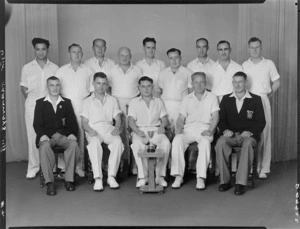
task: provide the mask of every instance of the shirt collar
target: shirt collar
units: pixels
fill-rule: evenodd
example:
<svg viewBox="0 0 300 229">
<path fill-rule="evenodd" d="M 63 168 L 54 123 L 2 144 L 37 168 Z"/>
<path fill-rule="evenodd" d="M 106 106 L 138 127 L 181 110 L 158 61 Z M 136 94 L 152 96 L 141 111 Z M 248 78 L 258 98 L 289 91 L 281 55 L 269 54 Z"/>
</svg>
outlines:
<svg viewBox="0 0 300 229">
<path fill-rule="evenodd" d="M 153 62 L 151 62 L 157 64 L 157 59 L 155 58 L 153 58 Z M 144 56 L 143 61 L 144 63 L 148 64 L 145 57 Z"/>
<path fill-rule="evenodd" d="M 49 95 L 47 95 L 43 101 L 47 101 L 51 103 L 52 103 L 52 102 Z M 56 104 L 58 104 L 62 101 L 65 101 L 59 94 L 58 99 Z"/>
<path fill-rule="evenodd" d="M 208 56 L 207 57 L 206 59 L 203 64 L 197 56 L 196 60 L 196 63 L 200 63 L 204 65 L 210 62 L 210 60 Z"/>
<path fill-rule="evenodd" d="M 126 72 L 130 71 L 133 67 L 133 65 L 130 61 L 130 66 Z M 119 68 L 122 70 L 119 63 L 117 65 L 118 69 Z"/>
<path fill-rule="evenodd" d="M 99 61 L 94 55 L 93 60 L 94 63 L 98 63 Z M 106 62 L 107 60 L 106 56 L 105 58 L 104 56 L 103 62 Z"/>
<path fill-rule="evenodd" d="M 94 91 L 91 95 L 91 99 L 94 100 L 94 99 L 98 99 L 95 94 L 95 93 Z M 105 102 L 108 95 L 109 94 L 105 93 L 104 98 L 103 102 L 104 101 Z"/>
<path fill-rule="evenodd" d="M 265 58 L 262 56 L 261 55 L 262 60 L 258 63 L 265 61 Z M 254 64 L 251 59 L 251 56 L 248 60 L 248 62 L 252 63 L 253 64 Z"/>
<path fill-rule="evenodd" d="M 35 65 L 38 65 L 37 59 L 35 58 L 32 63 Z M 45 66 L 49 64 L 50 62 L 48 58 L 47 59 Z"/>
<path fill-rule="evenodd" d="M 72 68 L 73 70 L 73 65 L 72 67 L 71 62 L 68 63 L 68 68 Z M 83 67 L 83 63 L 79 63 L 81 64 L 77 67 L 82 68 Z"/>
<path fill-rule="evenodd" d="M 237 97 L 235 92 L 231 92 L 233 93 L 228 97 L 234 97 L 238 100 L 244 100 L 246 98 L 252 98 L 252 96 L 250 95 L 248 90 L 246 90 L 246 92 L 244 96 L 240 99 L 237 98 L 239 97 Z"/>
<path fill-rule="evenodd" d="M 204 99 L 207 95 L 208 94 L 207 90 L 205 90 L 203 96 L 202 96 L 200 101 Z M 192 91 L 191 96 L 199 101 L 195 94 L 195 92 L 193 92 Z"/>
<path fill-rule="evenodd" d="M 179 65 L 181 66 L 177 69 L 176 73 L 181 71 L 182 67 L 182 65 Z M 166 69 L 171 72 L 172 72 L 172 70 L 170 66 Z"/>
<path fill-rule="evenodd" d="M 142 96 L 141 94 L 138 98 L 139 103 L 140 101 L 144 101 L 142 97 Z M 151 100 L 154 100 L 155 96 L 154 98 L 154 95 L 152 95 Z"/>
</svg>

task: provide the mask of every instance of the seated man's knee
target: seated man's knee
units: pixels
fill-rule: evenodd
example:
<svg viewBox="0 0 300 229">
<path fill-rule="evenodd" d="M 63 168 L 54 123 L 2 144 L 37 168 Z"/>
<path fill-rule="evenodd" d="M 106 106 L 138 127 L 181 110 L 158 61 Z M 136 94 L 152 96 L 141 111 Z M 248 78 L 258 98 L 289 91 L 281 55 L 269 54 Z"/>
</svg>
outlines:
<svg viewBox="0 0 300 229">
<path fill-rule="evenodd" d="M 179 143 L 182 143 L 183 139 L 183 135 L 181 134 L 179 134 L 175 136 L 172 142 L 172 145 L 175 145 Z"/>
<path fill-rule="evenodd" d="M 48 141 L 42 141 L 44 142 L 40 142 L 39 147 L 40 150 L 43 150 L 47 148 L 51 147 L 50 142 Z"/>
<path fill-rule="evenodd" d="M 243 146 L 247 146 L 246 147 L 250 146 L 255 147 L 256 145 L 256 140 L 255 139 L 251 137 L 246 137 L 248 138 L 245 138 L 243 142 Z"/>
<path fill-rule="evenodd" d="M 97 138 L 99 137 L 94 136 L 93 137 L 89 137 L 88 142 L 89 145 L 95 145 L 100 144 L 101 146 L 101 141 Z"/>
<path fill-rule="evenodd" d="M 218 146 L 222 146 L 227 144 L 227 137 L 223 136 L 222 136 L 217 140 L 216 147 Z"/>
<path fill-rule="evenodd" d="M 78 144 L 76 140 L 69 140 L 69 147 L 70 147 L 74 148 L 78 146 Z"/>
</svg>

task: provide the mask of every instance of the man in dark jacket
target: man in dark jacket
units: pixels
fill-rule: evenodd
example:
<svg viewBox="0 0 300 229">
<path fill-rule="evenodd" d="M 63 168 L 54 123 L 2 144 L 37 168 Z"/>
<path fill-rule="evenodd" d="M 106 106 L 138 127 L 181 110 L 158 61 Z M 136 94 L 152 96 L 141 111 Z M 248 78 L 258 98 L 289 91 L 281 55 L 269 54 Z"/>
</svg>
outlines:
<svg viewBox="0 0 300 229">
<path fill-rule="evenodd" d="M 247 76 L 244 72 L 236 72 L 233 77 L 233 81 L 234 92 L 230 94 L 225 95 L 222 100 L 220 106 L 220 114 L 219 129 L 222 136 L 219 138 L 215 147 L 216 152 L 217 164 L 220 171 L 220 182 L 219 191 L 226 191 L 231 187 L 230 182 L 230 172 L 227 165 L 230 155 L 232 151 L 232 147 L 237 146 L 241 146 L 241 153 L 239 161 L 239 164 L 236 175 L 236 181 L 234 193 L 240 195 L 244 194 L 249 171 L 252 165 L 254 154 L 254 149 L 259 141 L 260 135 L 266 123 L 264 113 L 261 97 L 251 93 L 246 90 Z"/>
<path fill-rule="evenodd" d="M 77 136 L 78 130 L 78 126 L 72 105 L 70 100 L 60 96 L 60 82 L 58 78 L 54 76 L 50 76 L 47 80 L 48 95 L 47 96 L 37 100 L 34 115 L 34 121 L 33 123 L 34 129 L 37 135 L 36 142 L 37 147 L 39 150 L 41 166 L 47 186 L 47 195 L 56 195 L 56 191 L 54 183 L 53 169 L 55 165 L 55 156 L 52 147 L 59 146 L 65 148 L 64 157 L 66 165 L 65 178 L 65 187 L 67 191 L 75 191 L 74 180 L 74 168 L 79 151 L 75 136 Z"/>
</svg>

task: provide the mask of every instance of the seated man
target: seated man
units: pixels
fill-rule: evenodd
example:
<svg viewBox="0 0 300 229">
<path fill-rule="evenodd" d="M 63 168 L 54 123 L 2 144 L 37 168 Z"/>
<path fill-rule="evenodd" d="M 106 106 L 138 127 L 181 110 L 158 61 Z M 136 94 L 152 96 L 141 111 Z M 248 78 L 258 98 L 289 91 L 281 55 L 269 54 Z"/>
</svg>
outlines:
<svg viewBox="0 0 300 229">
<path fill-rule="evenodd" d="M 219 118 L 219 107 L 217 97 L 209 91 L 206 91 L 206 74 L 203 72 L 196 72 L 192 74 L 192 84 L 194 92 L 190 93 L 189 95 L 185 96 L 181 105 L 177 122 L 176 135 L 172 143 L 171 164 L 171 175 L 176 177 L 174 183 L 172 184 L 172 188 L 180 188 L 183 181 L 183 177 L 185 169 L 185 161 L 184 154 L 189 144 L 196 141 L 198 144 L 198 156 L 196 164 L 196 174 L 197 180 L 196 189 L 201 190 L 205 189 L 205 184 L 206 174 L 210 159 L 211 143 L 213 139 L 213 134 L 216 128 Z"/>
<path fill-rule="evenodd" d="M 220 171 L 220 182 L 219 191 L 226 191 L 231 187 L 230 180 L 230 172 L 227 165 L 230 156 L 232 152 L 232 147 L 237 146 L 241 146 L 241 153 L 238 167 L 236 175 L 236 181 L 234 193 L 240 195 L 244 194 L 249 171 L 252 165 L 254 154 L 254 149 L 259 141 L 260 135 L 266 123 L 264 113 L 261 97 L 251 93 L 246 90 L 247 76 L 244 72 L 238 72 L 233 75 L 233 82 L 234 92 L 226 95 L 223 98 L 220 105 L 220 120 L 219 124 L 220 132 L 224 134 L 219 138 L 215 147 L 216 153 L 216 159 L 217 165 Z"/>
<path fill-rule="evenodd" d="M 167 118 L 167 114 L 162 100 L 153 96 L 153 80 L 148 77 L 144 76 L 139 79 L 139 89 L 142 95 L 134 99 L 129 104 L 128 115 L 129 127 L 133 130 L 132 136 L 133 138 L 131 146 L 138 170 L 138 180 L 136 187 L 144 186 L 147 182 L 148 176 L 148 161 L 145 159 L 142 160 L 138 155 L 139 150 L 144 150 L 147 148 L 146 144 L 150 141 L 165 153 L 165 157 L 157 159 L 156 170 L 156 178 L 155 180 L 156 184 L 166 187 L 167 183 L 164 179 L 166 172 L 166 166 L 168 161 L 171 145 L 165 134 L 165 128 L 168 123 Z M 153 138 L 149 139 L 148 131 L 154 131 Z"/>
<path fill-rule="evenodd" d="M 54 183 L 53 169 L 55 165 L 55 158 L 54 153 L 51 147 L 60 146 L 65 149 L 64 158 L 66 166 L 65 173 L 65 187 L 67 191 L 75 191 L 74 180 L 74 176 L 75 164 L 79 155 L 79 149 L 76 140 L 78 129 L 78 127 L 75 114 L 70 100 L 59 95 L 60 91 L 60 81 L 56 76 L 52 76 L 47 79 L 48 96 L 47 96 L 37 100 L 35 109 L 33 126 L 37 135 L 36 144 L 39 149 L 40 161 L 45 180 L 47 187 L 47 195 L 56 195 L 56 190 Z"/>
<path fill-rule="evenodd" d="M 87 147 L 93 171 L 95 182 L 93 189 L 96 191 L 103 191 L 102 172 L 102 160 L 103 150 L 101 144 L 103 142 L 107 144 L 110 151 L 110 154 L 108 162 L 108 177 L 107 182 L 112 190 L 119 188 L 119 184 L 116 182 L 115 177 L 117 173 L 124 148 L 123 144 L 119 135 L 121 131 L 121 111 L 119 108 L 116 98 L 106 93 L 109 87 L 107 77 L 103 72 L 99 72 L 94 75 L 93 83 L 95 90 L 92 95 L 85 99 L 83 103 L 83 109 L 81 114 L 82 126 L 86 133 L 88 143 Z M 113 120 L 115 120 L 115 126 L 113 126 Z"/>
</svg>

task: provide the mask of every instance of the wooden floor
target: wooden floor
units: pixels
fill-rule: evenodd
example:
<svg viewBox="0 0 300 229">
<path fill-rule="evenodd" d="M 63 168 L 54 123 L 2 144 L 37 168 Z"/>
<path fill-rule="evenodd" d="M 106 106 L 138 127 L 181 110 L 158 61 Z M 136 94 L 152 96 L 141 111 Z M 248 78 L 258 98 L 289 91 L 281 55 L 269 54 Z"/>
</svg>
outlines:
<svg viewBox="0 0 300 229">
<path fill-rule="evenodd" d="M 210 184 L 204 192 L 195 190 L 196 179 L 189 179 L 180 190 L 174 190 L 168 187 L 164 194 L 140 194 L 139 190 L 135 188 L 136 177 L 133 176 L 122 182 L 119 190 L 111 190 L 106 185 L 104 191 L 100 193 L 91 191 L 93 186 L 88 184 L 86 179 L 78 179 L 76 192 L 66 192 L 61 181 L 57 183 L 57 196 L 51 197 L 46 195 L 46 188 L 40 189 L 39 184 L 39 179 L 25 180 L 26 162 L 7 163 L 6 222 L 7 228 L 13 226 L 119 226 L 236 226 L 265 226 L 269 228 L 299 228 L 299 224 L 295 224 L 296 213 L 295 209 L 296 193 L 295 185 L 296 181 L 297 161 L 277 163 L 272 165 L 272 175 L 266 180 L 257 180 L 256 189 L 248 188 L 244 196 L 235 196 L 232 189 L 224 193 L 218 192 L 218 183 Z"/>
</svg>

